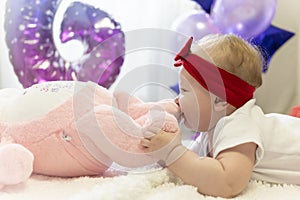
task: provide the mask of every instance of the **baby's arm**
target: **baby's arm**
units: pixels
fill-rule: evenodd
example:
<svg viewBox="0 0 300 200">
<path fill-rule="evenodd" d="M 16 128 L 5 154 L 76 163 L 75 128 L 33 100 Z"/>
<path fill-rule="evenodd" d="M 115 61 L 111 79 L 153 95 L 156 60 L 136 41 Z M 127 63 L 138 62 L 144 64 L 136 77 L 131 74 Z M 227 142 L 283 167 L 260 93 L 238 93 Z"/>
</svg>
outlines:
<svg viewBox="0 0 300 200">
<path fill-rule="evenodd" d="M 246 187 L 251 176 L 253 167 L 255 160 L 255 154 L 257 145 L 253 143 L 245 143 L 225 150 L 219 153 L 216 158 L 206 157 L 200 157 L 195 153 L 187 149 L 181 144 L 180 137 L 180 130 L 176 133 L 171 133 L 160 130 L 151 130 L 151 129 L 145 133 L 145 138 L 141 140 L 141 144 L 145 147 L 145 152 L 153 152 L 152 156 L 162 159 L 165 163 L 169 170 L 179 177 L 187 184 L 197 187 L 200 193 L 208 195 L 226 197 L 226 198 L 236 196 Z"/>
<path fill-rule="evenodd" d="M 248 183 L 251 176 L 253 167 L 255 160 L 255 153 L 257 145 L 253 143 L 245 143 L 223 151 L 216 157 L 216 159 L 208 157 L 200 157 L 195 153 L 191 151 L 187 151 L 176 161 L 169 165 L 168 169 L 182 179 L 186 184 L 195 185 L 200 193 L 215 196 L 219 196 L 227 198 L 235 196 L 244 190 Z"/>
</svg>

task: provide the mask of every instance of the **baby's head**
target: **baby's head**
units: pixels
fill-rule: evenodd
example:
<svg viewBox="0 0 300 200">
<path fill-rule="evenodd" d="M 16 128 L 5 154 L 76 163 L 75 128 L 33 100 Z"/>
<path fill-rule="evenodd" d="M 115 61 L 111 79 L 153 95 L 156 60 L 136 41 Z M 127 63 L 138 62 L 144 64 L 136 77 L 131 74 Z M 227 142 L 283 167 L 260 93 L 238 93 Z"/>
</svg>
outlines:
<svg viewBox="0 0 300 200">
<path fill-rule="evenodd" d="M 262 84 L 262 77 L 261 73 L 264 60 L 260 52 L 257 48 L 238 36 L 231 34 L 212 34 L 208 35 L 197 42 L 197 46 L 198 46 L 207 53 L 211 60 L 210 61 L 217 66 L 231 73 L 245 81 L 256 88 L 260 87 Z M 199 56 L 202 56 L 201 53 L 196 51 L 192 52 Z M 197 54 L 200 53 L 200 55 Z"/>
<path fill-rule="evenodd" d="M 259 51 L 253 46 L 241 38 L 237 36 L 229 34 L 225 35 L 219 34 L 213 34 L 203 38 L 195 45 L 191 46 L 191 38 L 175 59 L 179 61 L 183 66 L 180 72 L 180 91 L 179 104 L 183 114 L 184 122 L 187 127 L 197 131 L 207 131 L 213 128 L 221 117 L 228 115 L 251 99 L 256 88 L 258 88 L 262 83 L 261 71 L 264 60 Z"/>
</svg>

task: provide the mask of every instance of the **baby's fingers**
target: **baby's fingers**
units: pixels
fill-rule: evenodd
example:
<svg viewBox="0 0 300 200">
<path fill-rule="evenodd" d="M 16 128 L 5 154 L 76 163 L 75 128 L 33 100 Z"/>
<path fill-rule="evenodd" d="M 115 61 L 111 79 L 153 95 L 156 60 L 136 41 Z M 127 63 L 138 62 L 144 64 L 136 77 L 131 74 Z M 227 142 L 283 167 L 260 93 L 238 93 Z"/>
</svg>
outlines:
<svg viewBox="0 0 300 200">
<path fill-rule="evenodd" d="M 146 139 L 141 139 L 141 141 L 140 142 L 143 147 L 149 148 L 150 146 L 150 140 Z"/>
<path fill-rule="evenodd" d="M 162 130 L 162 129 L 158 127 L 152 126 L 150 126 L 148 127 L 146 132 L 152 132 L 153 134 L 157 134 L 163 131 Z"/>
<path fill-rule="evenodd" d="M 155 133 L 150 131 L 147 131 L 143 133 L 143 137 L 149 139 L 153 137 L 154 135 L 155 137 Z"/>
</svg>

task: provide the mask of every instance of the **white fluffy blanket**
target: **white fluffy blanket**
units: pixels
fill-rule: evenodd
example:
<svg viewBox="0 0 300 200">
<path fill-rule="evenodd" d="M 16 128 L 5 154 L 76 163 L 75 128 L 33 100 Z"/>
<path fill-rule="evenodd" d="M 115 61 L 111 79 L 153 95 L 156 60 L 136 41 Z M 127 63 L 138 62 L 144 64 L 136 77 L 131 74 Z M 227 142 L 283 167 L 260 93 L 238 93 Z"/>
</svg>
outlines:
<svg viewBox="0 0 300 200">
<path fill-rule="evenodd" d="M 181 200 L 186 199 L 190 200 L 213 199 L 223 199 L 203 195 L 198 193 L 195 187 L 183 184 L 179 179 L 175 177 L 166 169 L 154 169 L 156 170 L 140 171 L 131 171 L 129 174 L 103 178 L 104 177 L 89 177 L 67 178 L 57 178 L 38 175 L 34 175 L 25 183 L 14 186 L 7 187 L 0 191 L 0 199 L 3 200 L 86 200 L 171 200 Z M 276 199 L 295 200 L 300 198 L 300 186 L 269 184 L 255 181 L 251 181 L 244 192 L 234 199 L 244 200 L 245 199 L 272 200 Z"/>
</svg>

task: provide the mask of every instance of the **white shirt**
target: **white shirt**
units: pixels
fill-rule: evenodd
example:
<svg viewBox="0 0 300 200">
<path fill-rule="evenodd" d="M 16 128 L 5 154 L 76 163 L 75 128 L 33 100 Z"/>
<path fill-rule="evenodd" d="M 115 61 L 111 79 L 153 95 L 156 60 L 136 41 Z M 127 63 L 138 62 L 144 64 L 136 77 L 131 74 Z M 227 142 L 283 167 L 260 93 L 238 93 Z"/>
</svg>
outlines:
<svg viewBox="0 0 300 200">
<path fill-rule="evenodd" d="M 269 182 L 293 184 L 300 184 L 300 118 L 296 118 L 291 116 L 280 114 L 264 114 L 260 107 L 255 104 L 255 99 L 252 99 L 229 116 L 223 117 L 217 124 L 213 134 L 213 156 L 215 159 L 220 152 L 229 148 L 245 143 L 252 142 L 258 145 L 256 152 L 256 160 L 253 171 L 252 179 L 268 181 Z M 202 156 L 207 156 L 209 151 L 208 146 L 208 138 L 207 133 L 202 133 L 196 140 L 190 149 Z"/>
</svg>

